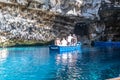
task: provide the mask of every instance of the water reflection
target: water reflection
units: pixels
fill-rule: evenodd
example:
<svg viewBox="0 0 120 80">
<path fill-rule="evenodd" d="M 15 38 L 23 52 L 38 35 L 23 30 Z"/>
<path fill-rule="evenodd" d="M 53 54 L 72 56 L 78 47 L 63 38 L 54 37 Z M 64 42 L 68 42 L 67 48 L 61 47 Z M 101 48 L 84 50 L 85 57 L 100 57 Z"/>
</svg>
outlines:
<svg viewBox="0 0 120 80">
<path fill-rule="evenodd" d="M 63 80 L 62 79 L 64 80 L 65 79 L 75 80 L 73 79 L 79 79 L 81 75 L 80 74 L 82 70 L 82 68 L 78 67 L 77 62 L 77 60 L 82 58 L 82 54 L 78 52 L 66 52 L 68 53 L 64 53 L 58 54 L 56 56 L 56 63 L 59 68 L 58 68 L 56 73 L 57 79 Z"/>
<path fill-rule="evenodd" d="M 20 47 L 16 48 L 9 48 L 9 53 L 11 53 L 10 56 L 12 56 L 8 58 L 13 60 L 11 61 L 15 61 L 16 63 L 16 58 L 19 63 L 22 62 L 20 63 L 24 65 L 27 64 L 25 65 L 32 64 L 38 65 L 39 64 L 40 65 L 45 64 L 45 61 L 46 63 L 49 57 L 49 52 L 47 48 L 45 47 Z"/>
<path fill-rule="evenodd" d="M 80 52 L 79 54 L 76 50 L 75 52 L 69 52 L 58 54 L 56 56 L 56 62 L 58 65 L 61 64 L 66 65 L 70 63 L 75 63 L 77 61 L 78 53 L 80 58 Z M 81 56 L 82 58 L 82 55 Z"/>
<path fill-rule="evenodd" d="M 8 79 L 13 80 L 32 80 L 34 77 L 34 80 L 43 80 L 39 78 L 46 76 L 44 75 L 47 75 L 48 71 L 49 71 L 48 66 L 50 65 L 46 65 L 49 63 L 49 53 L 47 48 L 45 47 L 19 47 L 15 48 L 17 47 L 11 47 L 13 48 L 1 49 L 0 52 L 0 61 L 4 59 L 5 61 L 1 63 L 0 64 L 0 80 L 10 80 Z M 8 54 L 9 52 L 9 56 Z"/>
<path fill-rule="evenodd" d="M 8 56 L 8 52 L 7 48 L 2 48 L 4 49 L 0 49 L 0 62 L 4 61 L 4 59 L 5 61 Z"/>
<path fill-rule="evenodd" d="M 120 56 L 118 53 L 119 53 L 119 49 L 108 48 L 104 49 L 106 48 L 84 48 L 86 49 L 82 50 L 82 53 L 75 53 L 77 52 L 57 54 L 56 57 L 56 63 L 58 67 L 56 74 L 58 80 L 60 78 L 62 80 L 66 79 L 71 80 L 103 80 L 114 76 L 118 76 L 120 68 L 119 65 L 120 65 L 119 60 L 120 60 L 119 56 Z M 104 74 L 105 72 L 106 74 Z M 105 75 L 107 74 L 107 76 Z"/>
</svg>

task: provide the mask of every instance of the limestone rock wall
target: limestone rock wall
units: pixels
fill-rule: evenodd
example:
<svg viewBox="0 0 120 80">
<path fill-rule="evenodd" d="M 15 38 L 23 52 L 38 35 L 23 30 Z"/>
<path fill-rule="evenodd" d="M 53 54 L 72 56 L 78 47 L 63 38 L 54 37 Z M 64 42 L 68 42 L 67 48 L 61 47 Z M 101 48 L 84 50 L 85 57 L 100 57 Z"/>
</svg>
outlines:
<svg viewBox="0 0 120 80">
<path fill-rule="evenodd" d="M 20 5 L 10 2 L 0 2 L 0 36 L 1 39 L 0 43 L 7 42 L 12 41 L 14 44 L 14 41 L 18 43 L 17 41 L 25 41 L 23 40 L 29 41 L 46 42 L 53 40 L 55 37 L 60 36 L 73 31 L 74 27 L 74 22 L 76 21 L 77 17 L 71 17 L 58 14 L 57 13 L 48 11 L 35 8 L 23 6 L 24 5 Z M 6 40 L 2 40 L 3 38 Z"/>
<path fill-rule="evenodd" d="M 109 4 L 113 5 L 115 7 L 119 7 L 119 1 L 107 0 L 0 0 L 0 38 L 2 39 L 6 39 L 1 42 L 8 40 L 6 41 L 13 40 L 25 40 L 30 41 L 28 40 L 43 41 L 50 41 L 54 39 L 55 37 L 64 36 L 65 36 L 71 32 L 74 32 L 75 26 L 77 23 L 82 23 L 80 22 L 87 24 L 88 28 L 88 34 L 86 35 L 88 39 L 100 39 L 101 37 L 106 35 L 105 30 L 106 32 L 106 25 L 107 27 L 109 23 L 108 22 L 114 18 L 110 18 L 109 20 L 109 10 L 108 12 L 104 14 L 105 10 L 106 10 L 102 3 L 104 3 L 108 5 Z M 81 30 L 84 31 L 84 26 L 81 25 L 83 24 L 81 24 L 77 27 L 82 27 Z M 80 30 L 79 28 L 77 33 L 83 34 L 79 32 L 81 31 Z M 101 7 L 102 5 L 104 8 L 103 10 Z M 119 13 L 119 10 L 117 9 L 118 10 L 117 12 Z M 116 17 L 117 19 L 119 15 Z M 116 24 L 118 20 L 119 21 L 118 19 L 116 22 Z M 116 13 L 115 10 L 114 13 Z"/>
<path fill-rule="evenodd" d="M 52 29 L 52 20 L 50 23 L 50 19 L 51 21 L 53 17 L 54 19 L 54 14 L 45 12 L 43 12 L 36 10 L 24 9 L 18 6 L 16 6 L 9 4 L 10 5 L 6 4 L 2 4 L 1 6 L 0 13 L 0 35 L 4 36 L 6 39 L 11 40 L 16 40 L 14 39 L 23 40 L 27 40 L 44 41 L 49 41 L 55 37 L 56 35 L 55 33 L 51 31 Z"/>
<path fill-rule="evenodd" d="M 99 18 L 98 12 L 99 8 L 101 5 L 101 0 L 0 0 L 0 1 L 5 2 L 13 3 L 26 6 L 26 7 L 39 8 L 37 9 L 47 10 L 60 13 L 62 14 L 71 15 L 82 16 L 82 17 L 94 19 L 95 18 Z"/>
</svg>

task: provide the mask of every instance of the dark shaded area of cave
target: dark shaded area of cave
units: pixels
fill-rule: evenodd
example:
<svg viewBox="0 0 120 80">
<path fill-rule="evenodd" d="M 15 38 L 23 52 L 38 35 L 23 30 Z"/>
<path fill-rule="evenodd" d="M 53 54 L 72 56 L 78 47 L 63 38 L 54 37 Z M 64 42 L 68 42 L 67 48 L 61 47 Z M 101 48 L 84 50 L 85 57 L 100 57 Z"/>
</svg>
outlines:
<svg viewBox="0 0 120 80">
<path fill-rule="evenodd" d="M 112 4 L 105 3 L 101 5 L 99 12 L 100 19 L 104 22 L 106 27 L 104 32 L 104 36 L 102 36 L 101 40 L 104 41 L 109 41 L 111 38 L 111 41 L 120 41 L 120 31 L 119 33 L 120 29 L 120 7 L 114 6 L 112 5 L 115 5 L 115 2 L 119 2 L 120 5 L 120 2 L 117 0 L 116 1 L 112 0 L 111 0 L 112 2 Z"/>
<path fill-rule="evenodd" d="M 88 25 L 84 22 L 79 22 L 81 23 L 76 23 L 74 30 L 74 33 L 79 36 L 84 37 L 82 36 L 87 36 L 89 33 Z"/>
</svg>

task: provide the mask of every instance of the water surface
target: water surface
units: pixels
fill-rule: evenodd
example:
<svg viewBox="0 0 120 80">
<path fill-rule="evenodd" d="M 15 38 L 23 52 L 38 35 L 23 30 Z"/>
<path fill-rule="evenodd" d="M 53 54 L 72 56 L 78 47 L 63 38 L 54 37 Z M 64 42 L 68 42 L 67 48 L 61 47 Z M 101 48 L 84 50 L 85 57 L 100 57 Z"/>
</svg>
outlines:
<svg viewBox="0 0 120 80">
<path fill-rule="evenodd" d="M 78 52 L 60 53 L 62 54 L 56 53 L 49 53 L 49 51 L 48 47 L 14 47 L 12 48 L 1 48 L 0 51 L 0 80 L 104 80 L 108 78 L 118 77 L 120 73 L 120 48 L 87 48 L 89 47 L 81 48 L 83 49 L 79 52 Z"/>
</svg>

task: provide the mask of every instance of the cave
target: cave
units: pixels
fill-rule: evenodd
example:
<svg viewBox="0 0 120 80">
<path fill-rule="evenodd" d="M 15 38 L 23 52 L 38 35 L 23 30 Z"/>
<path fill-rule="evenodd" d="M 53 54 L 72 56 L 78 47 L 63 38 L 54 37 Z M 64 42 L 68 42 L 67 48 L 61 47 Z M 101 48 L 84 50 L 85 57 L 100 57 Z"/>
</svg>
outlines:
<svg viewBox="0 0 120 80">
<path fill-rule="evenodd" d="M 83 22 L 78 22 L 80 23 L 76 23 L 75 26 L 74 30 L 74 34 L 76 34 L 78 38 L 78 40 L 82 40 L 80 39 L 84 37 L 89 38 L 88 34 L 89 36 L 89 28 L 87 23 Z"/>
</svg>

